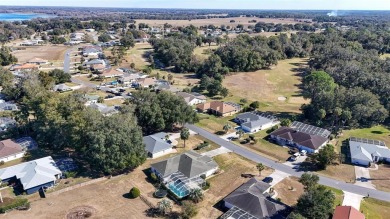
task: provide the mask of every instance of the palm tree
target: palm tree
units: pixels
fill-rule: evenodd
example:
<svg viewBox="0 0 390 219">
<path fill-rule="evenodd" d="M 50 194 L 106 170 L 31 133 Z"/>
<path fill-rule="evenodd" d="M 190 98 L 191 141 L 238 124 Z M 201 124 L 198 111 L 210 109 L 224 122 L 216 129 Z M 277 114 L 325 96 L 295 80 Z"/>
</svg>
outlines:
<svg viewBox="0 0 390 219">
<path fill-rule="evenodd" d="M 227 131 L 232 128 L 230 124 L 228 123 L 227 123 L 223 126 L 223 131 L 224 129 L 225 133 L 229 132 Z"/>
<path fill-rule="evenodd" d="M 257 168 L 259 172 L 259 176 L 261 176 L 261 172 L 265 169 L 265 167 L 262 163 L 258 163 L 256 166 L 256 168 Z"/>
<path fill-rule="evenodd" d="M 189 129 L 187 128 L 183 128 L 180 133 L 180 137 L 184 142 L 184 149 L 186 146 L 186 140 L 188 140 L 190 135 Z"/>
<path fill-rule="evenodd" d="M 158 209 L 161 214 L 164 215 L 170 211 L 172 210 L 172 203 L 167 199 L 163 199 L 162 201 L 158 202 Z"/>
<path fill-rule="evenodd" d="M 240 140 L 244 134 L 244 131 L 241 129 L 240 129 L 235 133 L 239 136 Z"/>
<path fill-rule="evenodd" d="M 196 189 L 192 189 L 189 194 L 189 198 L 194 202 L 197 203 L 201 201 L 202 199 L 203 201 L 204 196 L 202 190 L 199 188 L 194 188 Z"/>
</svg>

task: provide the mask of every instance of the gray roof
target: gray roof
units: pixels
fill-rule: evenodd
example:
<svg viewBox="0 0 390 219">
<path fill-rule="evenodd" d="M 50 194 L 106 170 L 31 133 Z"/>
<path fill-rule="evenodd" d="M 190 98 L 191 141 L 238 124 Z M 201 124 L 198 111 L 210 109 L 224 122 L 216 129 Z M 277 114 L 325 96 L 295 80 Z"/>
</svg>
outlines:
<svg viewBox="0 0 390 219">
<path fill-rule="evenodd" d="M 194 93 L 180 92 L 176 92 L 176 95 L 180 96 L 184 99 L 186 103 L 190 103 L 192 100 L 196 99 L 203 100 L 207 100 L 207 98 L 205 96 L 198 93 Z"/>
<path fill-rule="evenodd" d="M 114 113 L 118 112 L 115 107 L 116 106 L 112 106 L 110 107 L 104 104 L 100 103 L 94 103 L 88 106 L 91 107 L 97 110 L 103 114 L 105 115 Z"/>
<path fill-rule="evenodd" d="M 101 59 L 93 59 L 85 63 L 85 65 L 90 65 L 101 64 L 105 65 L 106 64 L 105 60 Z"/>
<path fill-rule="evenodd" d="M 2 102 L 4 103 L 0 103 L 0 111 L 11 110 L 18 110 L 18 108 L 16 104 L 8 102 Z"/>
<path fill-rule="evenodd" d="M 286 206 L 268 197 L 268 194 L 263 193 L 271 186 L 264 182 L 260 181 L 255 178 L 252 178 L 247 182 L 242 185 L 226 197 L 223 200 L 238 208 L 247 213 L 255 217 L 260 219 L 265 218 L 273 218 L 279 214 L 283 211 L 286 210 Z"/>
<path fill-rule="evenodd" d="M 143 137 L 143 143 L 144 141 L 146 151 L 152 153 L 152 154 L 172 148 L 172 145 L 166 142 L 165 137 L 167 134 L 163 132 L 155 134 Z"/>
<path fill-rule="evenodd" d="M 59 85 L 55 85 L 53 89 L 55 91 L 68 91 L 72 90 L 70 87 L 65 84 L 57 84 Z"/>
<path fill-rule="evenodd" d="M 256 112 L 247 112 L 237 115 L 236 119 L 239 119 L 242 123 L 241 125 L 251 128 L 253 128 L 265 125 L 265 124 L 277 122 L 277 118 L 271 115 L 266 113 Z"/>
<path fill-rule="evenodd" d="M 218 167 L 217 163 L 209 156 L 199 154 L 194 151 L 188 151 L 188 152 L 178 155 L 156 163 L 150 165 L 156 170 L 164 177 L 168 176 L 176 172 L 180 172 L 187 177 L 190 178 L 206 173 L 208 171 Z"/>
<path fill-rule="evenodd" d="M 84 97 L 87 101 L 98 100 L 100 96 L 96 95 L 93 95 L 85 94 Z"/>
<path fill-rule="evenodd" d="M 21 184 L 23 185 L 23 189 L 26 190 L 38 186 L 51 182 L 56 181 L 56 175 L 61 174 L 61 171 L 59 170 L 51 156 L 23 163 L 13 166 L 6 168 L 0 169 L 0 178 L 4 180 L 4 179 L 8 179 L 16 176 L 17 179 L 20 179 Z"/>
<path fill-rule="evenodd" d="M 356 159 L 363 160 L 369 162 L 373 162 L 373 156 L 378 156 L 382 158 L 389 158 L 390 160 L 390 149 L 386 147 L 386 146 L 383 142 L 379 141 L 370 140 L 366 141 L 361 141 L 365 139 L 361 139 L 352 137 L 349 140 L 349 144 L 351 156 L 352 159 Z M 374 143 L 377 142 L 381 142 L 377 144 Z"/>
</svg>

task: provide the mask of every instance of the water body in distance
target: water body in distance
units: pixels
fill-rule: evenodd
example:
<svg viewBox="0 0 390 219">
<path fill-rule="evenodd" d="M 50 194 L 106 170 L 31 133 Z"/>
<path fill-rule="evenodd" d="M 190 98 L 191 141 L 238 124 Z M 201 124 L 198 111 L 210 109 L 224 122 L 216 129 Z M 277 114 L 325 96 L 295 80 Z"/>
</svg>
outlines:
<svg viewBox="0 0 390 219">
<path fill-rule="evenodd" d="M 0 21 L 18 21 L 29 20 L 40 17 L 41 18 L 45 18 L 54 17 L 53 15 L 41 14 L 33 14 L 11 13 L 0 13 Z"/>
</svg>

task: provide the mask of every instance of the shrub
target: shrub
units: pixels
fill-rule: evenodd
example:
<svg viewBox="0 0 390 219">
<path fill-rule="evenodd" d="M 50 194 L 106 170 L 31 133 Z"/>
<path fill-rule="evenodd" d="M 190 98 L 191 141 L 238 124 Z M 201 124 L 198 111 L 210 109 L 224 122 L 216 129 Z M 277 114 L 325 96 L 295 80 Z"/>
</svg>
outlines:
<svg viewBox="0 0 390 219">
<path fill-rule="evenodd" d="M 155 173 L 151 173 L 150 176 L 151 180 L 154 182 L 158 182 L 158 178 Z"/>
<path fill-rule="evenodd" d="M 28 205 L 29 203 L 27 199 L 14 199 L 13 201 L 9 203 L 2 206 L 0 206 L 0 213 L 5 213 L 10 210 L 24 206 Z"/>
<path fill-rule="evenodd" d="M 140 191 L 137 187 L 133 187 L 130 191 L 129 194 L 131 199 L 132 197 L 133 199 L 139 197 L 140 195 Z"/>
<path fill-rule="evenodd" d="M 64 174 L 66 178 L 73 178 L 78 174 L 76 172 L 68 171 L 70 172 L 65 172 Z"/>
<path fill-rule="evenodd" d="M 205 190 L 208 190 L 210 187 L 211 186 L 209 180 L 208 182 L 207 180 L 205 186 L 201 189 Z"/>
<path fill-rule="evenodd" d="M 252 140 L 256 139 L 255 138 L 255 136 L 251 134 L 250 136 L 249 134 L 249 139 Z"/>
<path fill-rule="evenodd" d="M 183 201 L 182 208 L 182 217 L 183 219 L 187 219 L 192 218 L 196 216 L 198 212 L 198 210 L 195 204 L 189 201 Z"/>
<path fill-rule="evenodd" d="M 0 161 L 0 165 L 4 165 L 5 162 L 4 161 Z"/>
</svg>

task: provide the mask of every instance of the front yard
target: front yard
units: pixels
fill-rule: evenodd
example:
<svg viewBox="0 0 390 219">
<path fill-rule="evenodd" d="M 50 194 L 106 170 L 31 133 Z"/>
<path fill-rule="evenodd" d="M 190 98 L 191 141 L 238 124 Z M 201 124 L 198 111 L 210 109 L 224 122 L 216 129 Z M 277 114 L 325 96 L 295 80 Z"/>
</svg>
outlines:
<svg viewBox="0 0 390 219">
<path fill-rule="evenodd" d="M 376 189 L 388 192 L 390 192 L 390 165 L 378 165 L 378 170 L 370 170 L 371 181 L 374 186 L 376 187 Z"/>
<path fill-rule="evenodd" d="M 365 215 L 367 219 L 385 219 L 389 218 L 390 212 L 390 202 L 381 201 L 376 199 L 370 198 L 364 198 L 361 204 L 360 211 Z"/>
<path fill-rule="evenodd" d="M 235 127 L 239 126 L 237 124 L 231 121 L 235 118 L 234 116 L 226 117 L 217 117 L 213 115 L 205 114 L 198 114 L 199 118 L 199 122 L 195 125 L 197 125 L 215 134 L 217 134 L 224 135 L 225 133 L 223 129 L 224 125 L 228 124 L 233 128 L 228 131 L 228 133 L 230 133 L 235 132 L 234 127 Z"/>
</svg>

